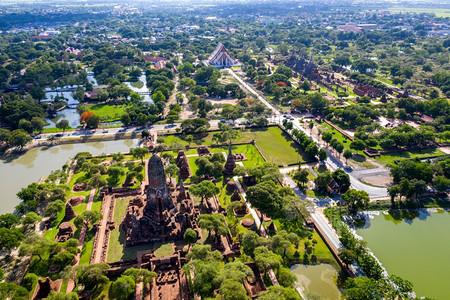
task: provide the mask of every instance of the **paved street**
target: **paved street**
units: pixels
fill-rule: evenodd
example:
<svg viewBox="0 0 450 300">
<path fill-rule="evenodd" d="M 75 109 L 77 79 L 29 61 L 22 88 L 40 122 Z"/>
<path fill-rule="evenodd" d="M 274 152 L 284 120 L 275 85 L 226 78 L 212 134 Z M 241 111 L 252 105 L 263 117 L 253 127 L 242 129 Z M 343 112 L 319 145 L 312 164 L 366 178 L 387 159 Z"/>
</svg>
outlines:
<svg viewBox="0 0 450 300">
<path fill-rule="evenodd" d="M 351 183 L 354 189 L 363 190 L 367 192 L 371 198 L 380 198 L 388 196 L 386 188 L 375 187 L 365 184 L 360 181 L 354 176 L 352 174 L 351 170 L 347 170 L 343 168 L 343 165 L 335 159 L 334 159 L 332 154 L 328 151 L 327 151 L 329 155 L 326 161 L 327 165 L 330 170 L 335 170 L 338 168 L 344 169 L 346 172 L 350 177 Z M 246 90 L 253 94 L 257 96 L 260 101 L 268 108 L 271 109 L 274 115 L 268 119 L 272 122 L 279 123 L 281 124 L 283 119 L 281 113 L 275 108 L 266 100 L 255 91 L 250 85 L 246 83 L 235 73 L 230 70 L 229 73 L 244 86 Z M 306 130 L 301 126 L 300 121 L 303 119 L 299 117 L 294 117 L 293 124 L 295 129 L 302 131 L 309 137 L 321 148 L 323 147 L 319 141 Z"/>
</svg>

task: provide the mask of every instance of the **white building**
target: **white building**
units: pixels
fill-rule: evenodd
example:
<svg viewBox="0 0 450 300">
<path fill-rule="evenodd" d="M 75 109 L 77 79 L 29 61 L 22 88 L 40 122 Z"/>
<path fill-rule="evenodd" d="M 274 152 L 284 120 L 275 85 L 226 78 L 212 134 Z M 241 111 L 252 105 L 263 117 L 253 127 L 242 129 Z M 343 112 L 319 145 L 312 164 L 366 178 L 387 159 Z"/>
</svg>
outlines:
<svg viewBox="0 0 450 300">
<path fill-rule="evenodd" d="M 225 47 L 222 43 L 219 43 L 216 48 L 210 56 L 206 62 L 206 64 L 219 68 L 223 67 L 227 68 L 240 65 L 239 61 L 233 58 Z"/>
</svg>

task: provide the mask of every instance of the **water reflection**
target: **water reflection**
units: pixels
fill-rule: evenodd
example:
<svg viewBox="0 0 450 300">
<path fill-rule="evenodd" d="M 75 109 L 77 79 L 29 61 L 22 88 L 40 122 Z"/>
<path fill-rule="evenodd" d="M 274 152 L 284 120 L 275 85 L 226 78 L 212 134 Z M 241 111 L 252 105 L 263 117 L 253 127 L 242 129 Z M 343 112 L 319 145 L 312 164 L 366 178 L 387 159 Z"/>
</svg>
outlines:
<svg viewBox="0 0 450 300">
<path fill-rule="evenodd" d="M 315 294 L 319 295 L 320 299 L 327 300 L 335 300 L 341 298 L 341 293 L 336 284 L 338 275 L 338 273 L 332 266 L 327 264 L 315 265 L 298 265 L 300 264 L 291 266 L 291 271 L 296 275 L 298 280 L 295 286 L 305 295 L 308 294 Z"/>
<path fill-rule="evenodd" d="M 31 149 L 22 155 L 16 155 L 0 156 L 0 189 L 2 192 L 0 195 L 0 213 L 12 212 L 15 206 L 19 204 L 19 200 L 15 194 L 22 188 L 33 182 L 37 181 L 43 176 L 50 174 L 51 171 L 59 169 L 72 157 L 78 152 L 87 151 L 95 155 L 105 153 L 128 152 L 130 148 L 138 145 L 138 139 L 132 140 L 123 140 L 99 142 L 59 145 L 35 148 Z"/>
</svg>

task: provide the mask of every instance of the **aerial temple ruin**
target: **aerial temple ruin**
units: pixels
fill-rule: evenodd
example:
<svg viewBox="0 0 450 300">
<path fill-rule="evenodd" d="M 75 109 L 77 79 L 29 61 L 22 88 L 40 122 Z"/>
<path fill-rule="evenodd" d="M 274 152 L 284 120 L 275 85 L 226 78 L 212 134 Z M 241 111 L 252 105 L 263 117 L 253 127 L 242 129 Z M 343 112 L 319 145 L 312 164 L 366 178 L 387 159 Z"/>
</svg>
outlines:
<svg viewBox="0 0 450 300">
<path fill-rule="evenodd" d="M 146 191 L 146 196 L 138 196 L 129 202 L 122 226 L 126 239 L 125 243 L 127 247 L 152 243 L 159 242 L 182 240 L 184 232 L 188 227 L 198 231 L 197 221 L 196 221 L 199 211 L 195 208 L 192 200 L 184 188 L 182 180 L 179 186 L 171 189 L 167 183 L 164 171 L 164 166 L 160 157 L 155 154 L 149 159 L 148 166 L 148 174 L 149 182 Z"/>
</svg>

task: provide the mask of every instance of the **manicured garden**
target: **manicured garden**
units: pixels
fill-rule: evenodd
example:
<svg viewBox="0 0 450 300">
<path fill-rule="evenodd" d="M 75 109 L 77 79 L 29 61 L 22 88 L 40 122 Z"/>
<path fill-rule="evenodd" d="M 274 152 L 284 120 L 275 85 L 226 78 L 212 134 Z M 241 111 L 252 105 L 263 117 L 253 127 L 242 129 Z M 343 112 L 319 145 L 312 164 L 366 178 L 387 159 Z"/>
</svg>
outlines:
<svg viewBox="0 0 450 300">
<path fill-rule="evenodd" d="M 253 139 L 256 145 L 260 150 L 268 162 L 278 165 L 286 165 L 298 163 L 300 161 L 305 161 L 303 152 L 293 140 L 277 126 L 272 126 L 264 128 L 259 128 L 240 130 L 240 136 L 232 142 L 237 143 L 250 143 Z M 184 135 L 169 135 L 167 136 L 161 136 L 165 144 L 172 148 L 175 145 L 187 146 L 188 144 Z M 207 136 L 200 139 L 194 139 L 192 145 L 214 145 L 213 136 L 215 132 L 209 132 Z M 195 154 L 195 151 L 190 150 L 185 154 Z M 215 148 L 211 148 L 211 152 L 216 152 Z M 240 151 L 240 149 L 236 147 L 236 151 Z M 241 151 L 243 153 L 247 154 L 245 151 Z M 250 148 L 245 150 L 251 150 Z"/>
</svg>

